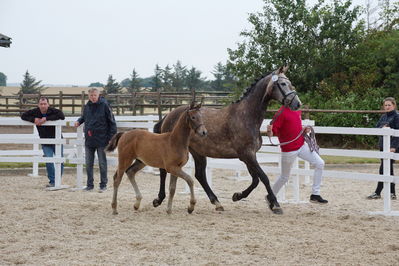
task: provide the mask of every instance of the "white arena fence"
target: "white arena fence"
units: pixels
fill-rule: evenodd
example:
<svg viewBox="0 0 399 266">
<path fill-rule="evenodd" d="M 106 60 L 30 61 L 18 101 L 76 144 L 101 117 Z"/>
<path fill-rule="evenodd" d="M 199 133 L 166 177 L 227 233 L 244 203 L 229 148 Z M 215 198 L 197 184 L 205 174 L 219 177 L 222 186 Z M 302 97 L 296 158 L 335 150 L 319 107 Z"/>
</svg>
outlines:
<svg viewBox="0 0 399 266">
<path fill-rule="evenodd" d="M 0 143 L 19 144 L 32 144 L 32 150 L 0 150 L 0 162 L 33 162 L 33 176 L 38 175 L 38 163 L 54 163 L 56 171 L 55 185 L 54 190 L 68 187 L 61 184 L 61 163 L 69 162 L 76 165 L 76 189 L 82 189 L 84 157 L 84 143 L 83 126 L 78 127 L 74 133 L 62 133 L 62 126 L 72 126 L 78 117 L 69 117 L 65 120 L 46 122 L 45 125 L 56 125 L 56 139 L 40 139 L 33 124 L 22 120 L 18 117 L 8 117 L 0 119 L 0 126 L 33 126 L 32 134 L 0 134 Z M 399 216 L 399 211 L 391 210 L 391 201 L 389 190 L 391 182 L 399 183 L 399 176 L 390 176 L 390 159 L 399 160 L 399 155 L 389 151 L 391 136 L 399 137 L 399 130 L 370 128 L 326 127 L 320 127 L 314 126 L 316 134 L 339 134 L 384 136 L 384 148 L 382 152 L 375 150 L 324 149 L 320 148 L 320 155 L 343 156 L 365 158 L 376 158 L 385 160 L 383 175 L 376 174 L 323 170 L 323 177 L 331 178 L 352 179 L 371 181 L 384 181 L 384 192 L 383 211 L 377 212 L 370 212 L 370 214 L 378 214 Z M 280 147 L 268 146 L 270 140 L 266 137 L 262 137 L 264 144 L 256 155 L 265 173 L 280 174 Z M 158 116 L 116 116 L 118 131 L 122 128 L 140 128 L 152 131 L 154 125 L 158 120 Z M 228 169 L 236 171 L 236 178 L 241 180 L 240 171 L 247 171 L 245 164 L 236 159 L 218 159 L 208 158 L 207 167 L 208 182 L 212 185 L 212 169 Z M 286 201 L 283 189 L 278 196 L 281 201 L 297 203 L 301 202 L 299 192 L 299 176 L 305 176 L 305 184 L 309 183 L 309 176 L 313 176 L 313 170 L 309 170 L 309 165 L 306 161 L 303 168 L 298 168 L 298 161 L 292 170 L 293 199 Z M 56 144 L 56 157 L 48 158 L 42 156 L 42 152 L 39 148 L 39 144 Z M 109 164 L 117 164 L 117 157 L 108 156 Z M 186 166 L 188 170 L 195 168 L 191 159 Z M 260 130 L 266 130 L 266 126 L 271 120 L 265 120 Z M 314 121 L 304 120 L 303 125 L 314 125 Z M 61 145 L 64 145 L 64 157 L 61 157 Z M 277 139 L 273 137 L 273 143 L 278 143 Z"/>
</svg>

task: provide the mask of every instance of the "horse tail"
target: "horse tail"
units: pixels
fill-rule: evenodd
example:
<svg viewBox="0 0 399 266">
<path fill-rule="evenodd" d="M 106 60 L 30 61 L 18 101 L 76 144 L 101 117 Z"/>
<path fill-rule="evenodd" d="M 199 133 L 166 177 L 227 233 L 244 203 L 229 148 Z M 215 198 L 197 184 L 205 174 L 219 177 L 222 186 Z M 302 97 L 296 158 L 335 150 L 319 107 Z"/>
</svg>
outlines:
<svg viewBox="0 0 399 266">
<path fill-rule="evenodd" d="M 120 132 L 116 134 L 115 134 L 111 139 L 108 145 L 106 146 L 105 151 L 109 152 L 114 151 L 117 146 L 118 146 L 118 142 L 120 138 L 124 133 L 125 132 Z"/>
<path fill-rule="evenodd" d="M 166 116 L 166 114 L 162 119 L 155 124 L 153 128 L 153 133 L 161 134 L 159 133 L 161 133 L 161 129 L 164 119 L 165 121 Z"/>
</svg>

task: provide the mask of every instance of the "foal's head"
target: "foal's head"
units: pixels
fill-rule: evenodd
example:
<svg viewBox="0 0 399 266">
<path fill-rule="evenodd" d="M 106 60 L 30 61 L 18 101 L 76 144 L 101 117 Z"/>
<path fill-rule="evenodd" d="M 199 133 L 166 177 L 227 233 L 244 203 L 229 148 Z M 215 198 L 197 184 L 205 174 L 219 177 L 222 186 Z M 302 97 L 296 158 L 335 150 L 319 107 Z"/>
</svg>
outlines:
<svg viewBox="0 0 399 266">
<path fill-rule="evenodd" d="M 187 111 L 186 115 L 190 128 L 198 135 L 204 137 L 207 135 L 207 130 L 204 125 L 203 122 L 200 107 L 201 109 L 201 104 L 195 105 L 195 104 L 193 101 Z"/>
</svg>

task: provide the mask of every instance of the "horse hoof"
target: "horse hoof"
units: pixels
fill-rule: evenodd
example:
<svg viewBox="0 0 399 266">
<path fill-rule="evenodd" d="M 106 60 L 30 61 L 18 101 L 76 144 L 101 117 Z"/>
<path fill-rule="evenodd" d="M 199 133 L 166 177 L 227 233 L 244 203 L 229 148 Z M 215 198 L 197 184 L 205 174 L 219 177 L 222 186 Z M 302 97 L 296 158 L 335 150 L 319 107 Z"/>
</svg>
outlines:
<svg viewBox="0 0 399 266">
<path fill-rule="evenodd" d="M 241 200 L 242 196 L 241 197 L 242 193 L 237 192 L 233 194 L 232 199 L 233 201 L 237 201 Z"/>
<path fill-rule="evenodd" d="M 283 211 L 281 207 L 276 207 L 272 209 L 272 211 L 274 214 L 281 215 L 283 214 Z"/>
<path fill-rule="evenodd" d="M 166 211 L 169 216 L 172 212 L 171 210 L 170 210 L 168 210 Z"/>
<path fill-rule="evenodd" d="M 139 208 L 139 206 L 134 205 L 134 210 L 136 210 L 136 212 Z"/>
<path fill-rule="evenodd" d="M 214 209 L 217 211 L 224 211 L 224 210 L 223 206 L 219 206 Z"/>
<path fill-rule="evenodd" d="M 188 213 L 191 214 L 192 214 L 193 210 L 194 211 L 193 207 L 192 209 L 190 208 L 188 208 Z"/>
<path fill-rule="evenodd" d="M 154 199 L 153 202 L 153 206 L 156 207 L 160 206 L 161 204 L 158 199 Z"/>
<path fill-rule="evenodd" d="M 118 213 L 115 209 L 113 212 L 113 215 L 117 215 Z"/>
</svg>

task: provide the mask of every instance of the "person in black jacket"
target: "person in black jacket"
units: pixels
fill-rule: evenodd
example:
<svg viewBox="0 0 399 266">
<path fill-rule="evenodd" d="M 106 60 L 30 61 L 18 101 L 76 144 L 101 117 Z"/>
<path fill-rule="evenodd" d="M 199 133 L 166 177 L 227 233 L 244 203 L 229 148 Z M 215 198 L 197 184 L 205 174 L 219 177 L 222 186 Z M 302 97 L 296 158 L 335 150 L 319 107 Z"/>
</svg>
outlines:
<svg viewBox="0 0 399 266">
<path fill-rule="evenodd" d="M 378 122 L 376 126 L 378 128 L 382 128 L 386 127 L 394 129 L 399 129 L 399 115 L 397 112 L 397 105 L 395 99 L 390 97 L 384 99 L 383 103 L 383 107 L 386 113 L 382 115 Z M 367 199 L 381 199 L 381 192 L 383 188 L 383 182 L 378 182 L 377 188 L 374 193 L 367 197 Z M 399 152 L 399 137 L 391 137 L 390 146 L 390 152 Z M 391 199 L 396 199 L 395 187 L 395 183 L 391 183 Z M 394 160 L 390 160 L 390 174 L 394 176 L 394 171 L 393 166 Z M 383 149 L 383 138 L 381 135 L 379 138 L 379 146 L 381 152 Z M 384 167 L 383 160 L 382 158 L 379 170 L 379 174 L 383 175 L 383 169 Z"/>
<path fill-rule="evenodd" d="M 31 110 L 25 112 L 21 115 L 21 119 L 27 121 L 34 123 L 36 125 L 40 138 L 55 138 L 55 126 L 41 126 L 47 121 L 64 120 L 65 118 L 63 112 L 55 108 L 49 106 L 48 98 L 44 97 L 40 97 L 38 104 L 38 107 Z M 46 187 L 54 187 L 55 181 L 55 168 L 53 163 L 46 163 L 46 168 L 49 181 L 49 184 L 46 185 Z M 55 144 L 42 144 L 41 146 L 45 157 L 53 157 L 55 153 Z M 64 165 L 62 163 L 61 168 L 61 172 L 62 174 Z"/>
<path fill-rule="evenodd" d="M 104 150 L 112 137 L 117 132 L 116 123 L 112 111 L 107 101 L 103 97 L 99 97 L 99 91 L 96 87 L 89 90 L 89 100 L 84 108 L 83 114 L 75 123 L 75 127 L 77 127 L 84 123 L 85 145 L 85 155 L 87 178 L 87 185 L 85 189 L 86 191 L 90 191 L 94 189 L 93 168 L 95 152 L 97 151 L 100 171 L 100 185 L 99 192 L 104 192 L 107 188 L 107 163 L 106 154 Z"/>
</svg>

